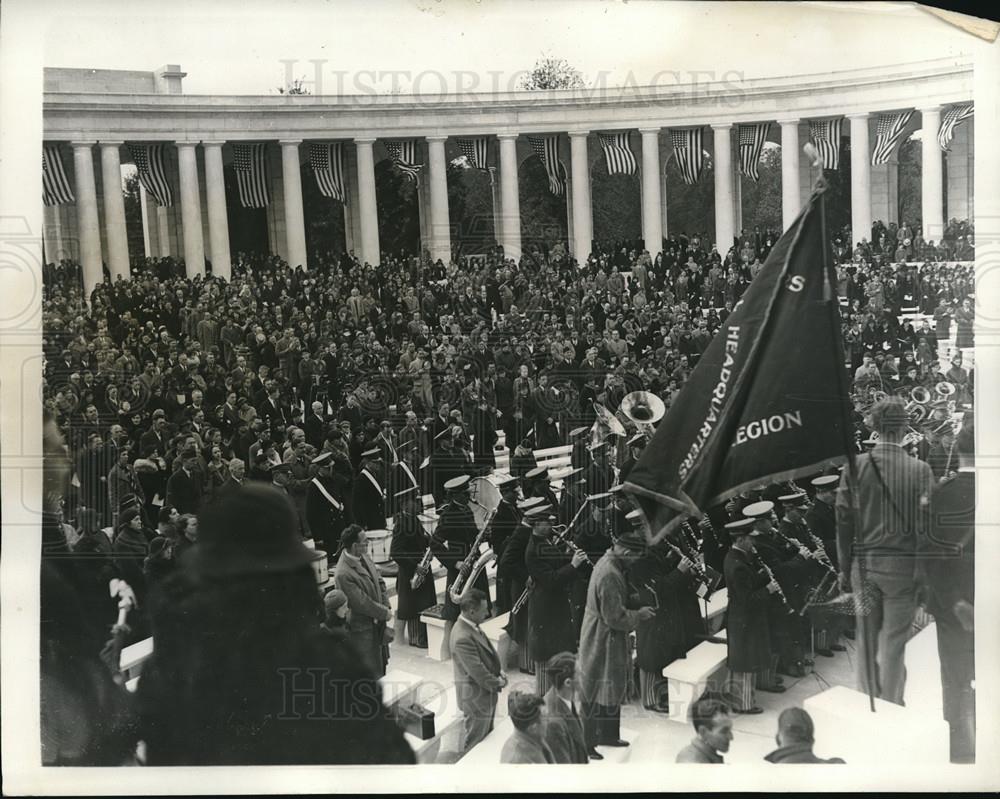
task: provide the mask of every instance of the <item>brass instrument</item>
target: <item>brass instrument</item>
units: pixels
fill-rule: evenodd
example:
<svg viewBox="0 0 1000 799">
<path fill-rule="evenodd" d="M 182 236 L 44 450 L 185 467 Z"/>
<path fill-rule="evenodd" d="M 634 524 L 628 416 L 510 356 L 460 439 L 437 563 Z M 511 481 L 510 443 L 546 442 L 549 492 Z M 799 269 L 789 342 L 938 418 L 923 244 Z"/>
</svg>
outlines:
<svg viewBox="0 0 1000 799">
<path fill-rule="evenodd" d="M 906 406 L 906 410 L 909 416 L 911 426 L 916 426 L 921 424 L 927 417 L 929 413 L 929 404 L 932 398 L 929 390 L 921 386 L 916 386 L 910 392 L 910 400 Z"/>
<path fill-rule="evenodd" d="M 784 592 L 769 566 L 763 560 L 756 552 L 755 554 L 757 562 L 768 579 L 777 586 L 776 594 L 779 598 L 789 614 L 794 613 L 794 610 L 791 606 Z"/>
<path fill-rule="evenodd" d="M 655 431 L 655 426 L 665 415 L 665 404 L 660 398 L 651 392 L 645 391 L 636 391 L 628 394 L 622 399 L 619 410 L 646 438 L 650 439 Z"/>
<path fill-rule="evenodd" d="M 489 522 L 495 512 L 493 510 L 475 539 L 469 553 L 460 566 L 458 575 L 448 590 L 449 597 L 454 604 L 459 604 L 463 596 L 473 585 L 476 579 L 489 562 L 495 559 L 496 555 L 491 548 L 480 555 L 480 548 L 489 531 Z"/>
<path fill-rule="evenodd" d="M 426 550 L 414 573 L 410 581 L 411 588 L 415 590 L 420 587 L 425 580 L 430 570 L 431 562 L 433 558 L 432 546 L 429 545 Z"/>
<path fill-rule="evenodd" d="M 523 607 L 527 602 L 534 589 L 535 585 L 533 578 L 529 577 L 525 588 L 512 607 L 510 613 L 511 616 L 516 615 Z"/>
</svg>

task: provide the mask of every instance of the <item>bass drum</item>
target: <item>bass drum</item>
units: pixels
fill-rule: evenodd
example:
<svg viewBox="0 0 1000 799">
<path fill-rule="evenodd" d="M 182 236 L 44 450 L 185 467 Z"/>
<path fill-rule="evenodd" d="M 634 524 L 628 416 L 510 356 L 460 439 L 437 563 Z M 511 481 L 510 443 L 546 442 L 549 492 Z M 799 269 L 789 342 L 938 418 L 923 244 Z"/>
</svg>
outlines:
<svg viewBox="0 0 1000 799">
<path fill-rule="evenodd" d="M 488 519 L 499 506 L 501 499 L 500 489 L 490 480 L 486 477 L 475 477 L 469 482 L 470 494 L 469 505 L 475 519 L 478 530 L 483 531 Z"/>
</svg>

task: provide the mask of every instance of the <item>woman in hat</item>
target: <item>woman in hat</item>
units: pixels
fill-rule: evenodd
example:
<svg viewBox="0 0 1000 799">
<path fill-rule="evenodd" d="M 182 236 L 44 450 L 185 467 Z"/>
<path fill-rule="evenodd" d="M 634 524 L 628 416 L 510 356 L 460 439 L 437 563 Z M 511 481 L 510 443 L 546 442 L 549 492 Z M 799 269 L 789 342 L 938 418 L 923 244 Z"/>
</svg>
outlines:
<svg viewBox="0 0 1000 799">
<path fill-rule="evenodd" d="M 141 736 L 146 743 L 149 765 L 237 765 L 414 763 L 414 757 L 402 734 L 382 706 L 380 686 L 352 643 L 323 631 L 320 625 L 322 607 L 311 562 L 315 554 L 299 541 L 294 510 L 287 499 L 270 486 L 250 484 L 205 507 L 201 520 L 201 540 L 155 598 L 152 616 L 156 649 L 144 668 L 139 690 Z"/>
</svg>

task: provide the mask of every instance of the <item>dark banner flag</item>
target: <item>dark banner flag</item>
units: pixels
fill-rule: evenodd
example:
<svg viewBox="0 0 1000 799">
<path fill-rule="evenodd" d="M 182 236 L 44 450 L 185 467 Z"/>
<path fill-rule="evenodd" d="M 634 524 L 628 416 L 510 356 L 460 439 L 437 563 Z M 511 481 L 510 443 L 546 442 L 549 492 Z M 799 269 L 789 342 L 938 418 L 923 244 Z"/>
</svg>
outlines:
<svg viewBox="0 0 1000 799">
<path fill-rule="evenodd" d="M 851 405 L 848 401 L 834 269 L 824 261 L 826 243 L 822 191 L 813 194 L 803 211 L 775 245 L 760 272 L 715 335 L 627 479 L 624 489 L 635 496 L 657 541 L 686 514 L 696 514 L 758 484 L 802 477 L 845 460 L 852 444 Z"/>
</svg>

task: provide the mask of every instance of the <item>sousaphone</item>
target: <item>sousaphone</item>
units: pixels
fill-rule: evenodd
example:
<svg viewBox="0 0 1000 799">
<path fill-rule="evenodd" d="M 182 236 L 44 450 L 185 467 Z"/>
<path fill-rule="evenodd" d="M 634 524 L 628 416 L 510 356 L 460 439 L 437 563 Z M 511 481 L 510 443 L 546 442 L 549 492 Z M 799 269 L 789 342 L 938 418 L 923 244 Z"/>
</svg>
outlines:
<svg viewBox="0 0 1000 799">
<path fill-rule="evenodd" d="M 651 437 L 655 429 L 655 425 L 664 417 L 666 408 L 663 401 L 657 396 L 651 392 L 639 390 L 629 393 L 623 398 L 619 410 L 625 417 L 635 425 L 638 431 L 643 433 L 647 438 Z"/>
</svg>

